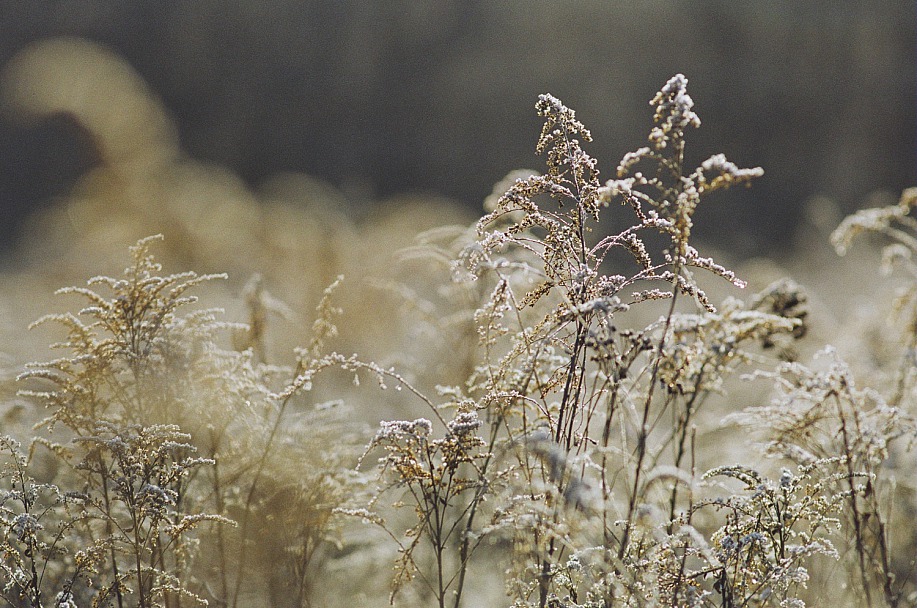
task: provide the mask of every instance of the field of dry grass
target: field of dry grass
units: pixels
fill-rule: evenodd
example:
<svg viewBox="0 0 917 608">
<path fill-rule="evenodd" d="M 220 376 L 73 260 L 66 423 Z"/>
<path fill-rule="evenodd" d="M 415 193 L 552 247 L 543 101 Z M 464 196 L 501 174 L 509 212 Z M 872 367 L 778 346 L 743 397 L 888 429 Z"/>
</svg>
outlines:
<svg viewBox="0 0 917 608">
<path fill-rule="evenodd" d="M 545 167 L 510 173 L 474 217 L 432 197 L 385 201 L 371 214 L 356 218 L 334 188 L 303 175 L 280 175 L 255 192 L 226 170 L 184 155 L 163 107 L 121 59 L 84 41 L 62 40 L 38 47 L 13 66 L 6 102 L 24 116 L 66 112 L 88 131 L 104 162 L 83 177 L 70 196 L 32 219 L 0 281 L 0 602 L 10 606 L 230 606 L 237 608 L 362 605 L 563 607 L 636 606 L 917 606 L 915 450 L 917 315 L 917 190 L 864 203 L 865 210 L 844 219 L 827 200 L 812 201 L 795 250 L 735 263 L 693 241 L 694 211 L 713 191 L 750 186 L 761 173 L 714 155 L 697 167 L 685 166 L 685 149 L 700 122 L 682 74 L 665 82 L 646 113 L 647 144 L 613 165 L 589 156 L 590 131 L 564 102 L 546 93 L 536 100 L 544 131 L 528 134 Z M 99 86 L 119 101 L 116 113 L 93 102 Z"/>
</svg>

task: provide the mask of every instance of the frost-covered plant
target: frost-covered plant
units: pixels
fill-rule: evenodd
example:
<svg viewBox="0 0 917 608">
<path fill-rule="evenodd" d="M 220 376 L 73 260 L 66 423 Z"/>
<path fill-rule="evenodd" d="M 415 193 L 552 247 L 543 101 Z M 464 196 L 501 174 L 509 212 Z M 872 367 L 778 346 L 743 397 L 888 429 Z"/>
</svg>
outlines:
<svg viewBox="0 0 917 608">
<path fill-rule="evenodd" d="M 273 555 L 279 552 L 283 557 L 267 569 L 267 586 L 272 605 L 288 605 L 298 608 L 308 605 L 321 546 L 332 537 L 332 516 L 335 509 L 346 500 L 351 490 L 343 462 L 352 456 L 348 448 L 357 444 L 341 435 L 346 427 L 335 414 L 333 404 L 317 404 L 311 411 L 291 413 L 298 397 L 311 390 L 316 375 L 326 369 L 343 365 L 341 356 L 323 354 L 327 341 L 336 335 L 335 317 L 341 312 L 333 303 L 332 294 L 343 278 L 339 278 L 326 288 L 318 305 L 310 345 L 296 352 L 296 366 L 291 370 L 258 367 L 243 385 L 249 388 L 241 393 L 248 404 L 256 394 L 261 407 L 253 426 L 225 429 L 251 433 L 256 443 L 248 457 L 237 460 L 232 470 L 225 473 L 223 479 L 214 478 L 216 486 L 222 488 L 221 507 L 239 521 L 238 549 L 229 557 L 226 541 L 220 539 L 219 579 L 225 600 L 233 606 L 243 605 L 250 567 L 249 550 L 257 533 L 268 532 L 267 542 L 260 543 Z M 270 475 L 292 463 L 304 469 L 287 482 L 282 475 Z M 278 522 L 287 523 L 289 535 L 273 539 L 270 532 Z M 250 302 L 254 318 L 261 305 L 256 298 Z M 270 390 L 282 373 L 287 375 L 276 390 Z M 234 580 L 230 584 L 227 569 L 234 562 Z M 299 418 L 299 424 L 284 430 L 293 417 Z M 289 446 L 295 439 L 303 443 L 297 449 Z M 325 443 L 334 444 L 334 449 L 326 450 L 321 447 Z"/>
<path fill-rule="evenodd" d="M 59 289 L 58 294 L 77 294 L 89 302 L 76 316 L 70 313 L 49 315 L 35 322 L 32 327 L 52 322 L 62 325 L 68 331 L 67 340 L 52 346 L 69 352 L 54 361 L 30 365 L 30 370 L 20 375 L 20 380 L 44 379 L 51 383 L 51 390 L 22 392 L 43 400 L 52 413 L 45 422 L 51 429 L 60 422 L 78 436 L 93 435 L 97 422 L 105 420 L 146 425 L 165 419 L 175 421 L 179 412 L 174 411 L 178 395 L 183 388 L 180 372 L 192 364 L 199 341 L 217 326 L 212 310 L 197 311 L 183 316 L 176 314 L 179 309 L 197 300 L 186 293 L 201 283 L 225 277 L 221 275 L 198 275 L 193 272 L 161 276 L 161 268 L 150 252 L 150 244 L 162 236 L 145 238 L 131 248 L 132 263 L 121 278 L 98 276 L 89 280 L 87 286 Z M 102 285 L 112 293 L 106 296 L 93 289 Z"/>
<path fill-rule="evenodd" d="M 912 457 L 916 432 L 913 352 L 915 341 L 917 269 L 913 260 L 917 247 L 913 234 L 917 224 L 911 215 L 917 199 L 917 189 L 906 190 L 897 205 L 860 211 L 845 219 L 831 237 L 839 254 L 845 254 L 856 237 L 868 234 L 881 235 L 894 241 L 883 249 L 884 270 L 903 267 L 907 278 L 897 292 L 892 321 L 903 327 L 899 341 L 882 345 L 896 355 L 878 377 L 858 377 L 833 346 L 824 348 L 809 365 L 789 361 L 770 371 L 758 371 L 755 375 L 772 381 L 776 392 L 769 404 L 749 407 L 731 416 L 760 440 L 764 455 L 797 464 L 801 470 L 808 470 L 836 505 L 845 574 L 861 605 L 908 606 L 917 595 L 915 585 L 917 536 L 912 525 L 915 465 Z M 902 522 L 909 524 L 897 530 Z"/>
<path fill-rule="evenodd" d="M 701 599 L 714 583 L 689 579 L 689 572 L 703 572 L 696 560 L 720 563 L 691 520 L 701 481 L 695 476 L 696 416 L 707 399 L 723 390 L 724 379 L 777 344 L 782 358 L 794 356 L 788 342 L 804 333 L 805 295 L 791 282 L 776 283 L 747 305 L 729 299 L 718 313 L 694 274 L 702 270 L 743 288 L 735 274 L 699 252 L 690 243 L 695 208 L 709 192 L 749 182 L 761 169 L 741 169 L 717 154 L 690 172 L 684 169 L 685 130 L 700 125 L 683 76 L 677 75 L 650 101 L 656 110 L 649 146 L 627 155 L 619 165 L 617 179 L 601 182 L 597 162 L 581 146 L 592 137 L 573 111 L 552 95 L 541 95 L 535 109 L 546 120 L 536 150 L 546 156 L 547 173 L 520 175 L 477 224 L 475 241 L 462 249 L 452 271 L 456 277 L 489 285 L 473 316 L 479 338 L 479 358 L 465 386 L 451 390 L 468 411 L 475 411 L 482 422 L 474 444 L 487 450 L 466 463 L 468 493 L 452 492 L 439 508 L 455 505 L 453 529 L 464 529 L 455 539 L 461 572 L 475 555 L 468 550 L 486 537 L 512 546 L 507 588 L 516 606 L 676 605 L 689 591 Z M 426 518 L 440 490 L 417 491 L 421 480 L 440 480 L 436 472 L 448 463 L 422 456 L 437 454 L 435 437 L 450 425 L 440 418 L 441 430 L 426 421 L 420 434 L 413 423 L 386 423 L 373 445 L 386 444 L 381 471 L 418 511 L 420 525 L 409 537 L 414 548 L 422 535 L 438 555 L 446 538 L 432 533 Z M 631 209 L 635 220 L 624 229 L 602 237 L 601 212 L 617 200 Z M 644 326 L 635 323 L 636 308 L 651 307 L 654 300 L 669 300 L 659 320 Z M 453 605 L 458 606 L 464 580 L 459 576 Z"/>
<path fill-rule="evenodd" d="M 101 545 L 97 543 L 81 548 L 73 540 L 73 528 L 87 517 L 85 494 L 63 492 L 54 484 L 37 482 L 29 473 L 26 456 L 21 453 L 19 442 L 2 435 L 0 442 L 4 460 L 0 473 L 0 566 L 3 584 L 0 595 L 8 605 L 25 605 L 35 608 L 46 606 L 64 607 L 73 605 L 76 583 L 90 579 L 99 563 Z"/>
<path fill-rule="evenodd" d="M 117 426 L 107 421 L 98 421 L 95 434 L 74 439 L 83 454 L 75 468 L 86 475 L 86 507 L 89 513 L 89 533 L 105 539 L 111 554 L 111 580 L 93 601 L 97 605 L 104 605 L 116 599 L 121 606 L 127 594 L 136 595 L 137 606 L 167 605 L 166 596 L 173 595 L 175 600 L 182 595 L 194 600 L 201 600 L 181 583 L 188 576 L 190 556 L 186 534 L 204 521 L 227 522 L 216 514 L 188 513 L 181 501 L 188 479 L 197 467 L 212 464 L 211 460 L 194 457 L 195 447 L 188 443 L 190 437 L 173 425 Z"/>
<path fill-rule="evenodd" d="M 815 555 L 839 557 L 829 537 L 841 526 L 836 516 L 844 507 L 844 494 L 833 491 L 837 476 L 815 474 L 834 463 L 829 459 L 809 463 L 798 467 L 795 473 L 788 469 L 783 469 L 778 480 L 767 479 L 753 469 L 737 466 L 720 467 L 705 473 L 704 479 L 731 478 L 743 483 L 742 491 L 730 493 L 725 497 L 701 502 L 694 509 L 713 509 L 725 513 L 725 523 L 710 537 L 715 559 L 708 559 L 701 570 L 684 573 L 684 586 L 696 586 L 700 578 L 715 580 L 711 596 L 718 595 L 721 605 L 792 605 L 809 579 L 808 558 Z"/>
<path fill-rule="evenodd" d="M 484 494 L 480 463 L 490 456 L 484 451 L 485 443 L 476 433 L 482 424 L 475 410 L 465 405 L 446 426 L 446 434 L 440 438 L 433 437 L 433 424 L 427 419 L 384 422 L 369 446 L 367 453 L 378 448 L 384 452 L 378 463 L 384 480 L 408 493 L 415 508 L 416 522 L 402 534 L 393 532 L 382 517 L 361 509 L 345 511 L 350 514 L 361 516 L 384 528 L 399 544 L 400 556 L 393 588 L 393 599 L 403 582 L 417 575 L 434 596 L 438 606 L 445 607 L 452 596 L 457 606 L 460 602 L 468 550 L 465 544 L 463 525 Z M 425 541 L 429 542 L 432 549 L 434 567 L 432 573 L 417 565 L 414 551 Z M 464 548 L 456 565 L 450 559 L 451 547 L 461 543 Z M 409 540 L 406 544 L 399 540 L 402 535 Z"/>
<path fill-rule="evenodd" d="M 806 468 L 825 461 L 823 484 L 840 500 L 844 535 L 849 549 L 843 554 L 851 557 L 858 582 L 856 586 L 867 606 L 878 605 L 877 592 L 885 606 L 900 606 L 912 585 L 913 559 L 898 563 L 899 545 L 913 547 L 913 536 L 894 538 L 889 523 L 905 517 L 895 499 L 896 472 L 894 464 L 896 447 L 912 448 L 917 435 L 914 417 L 899 407 L 888 404 L 877 390 L 859 387 L 847 365 L 829 348 L 821 353 L 828 361 L 827 369 L 815 370 L 797 363 L 786 363 L 773 372 L 758 372 L 776 383 L 777 393 L 771 404 L 747 409 L 733 417 L 761 436 L 765 455 L 787 459 Z"/>
<path fill-rule="evenodd" d="M 82 295 L 90 304 L 78 314 L 49 315 L 35 323 L 57 322 L 67 328 L 67 340 L 54 346 L 68 352 L 57 360 L 33 365 L 19 377 L 23 381 L 43 380 L 51 385 L 48 390 L 25 390 L 22 394 L 42 400 L 51 411 L 44 424 L 51 430 L 63 425 L 70 441 L 64 443 L 47 440 L 41 442 L 72 466 L 89 512 L 81 531 L 87 540 L 105 544 L 108 559 L 96 575 L 94 605 L 135 603 L 141 607 L 161 605 L 170 593 L 201 599 L 184 587 L 188 562 L 187 534 L 205 520 L 220 520 L 219 514 L 202 515 L 188 499 L 187 488 L 193 469 L 213 462 L 190 456 L 195 449 L 177 427 L 160 421 L 185 419 L 180 410 L 187 375 L 181 371 L 193 366 L 196 348 L 215 322 L 211 311 L 200 311 L 183 316 L 176 315 L 178 309 L 196 300 L 185 292 L 217 275 L 199 276 L 192 272 L 163 276 L 149 249 L 153 236 L 132 247 L 132 263 L 121 278 L 94 277 L 85 288 L 66 288 L 59 293 Z M 102 295 L 92 287 L 107 286 L 112 295 Z"/>
<path fill-rule="evenodd" d="M 92 591 L 78 596 L 79 602 L 106 605 L 172 606 L 208 600 L 238 606 L 249 587 L 277 588 L 276 576 L 284 573 L 284 585 L 272 595 L 272 605 L 307 606 L 324 545 L 333 532 L 332 513 L 348 493 L 348 475 L 342 460 L 357 457 L 346 449 L 357 442 L 344 439 L 345 426 L 332 407 L 303 409 L 302 397 L 318 372 L 340 362 L 322 354 L 325 341 L 336 333 L 330 286 L 320 304 L 311 344 L 298 353 L 296 367 L 287 368 L 264 363 L 264 290 L 253 289 L 248 302 L 257 323 L 245 327 L 217 321 L 215 310 L 181 310 L 197 300 L 188 291 L 223 275 L 163 274 L 149 247 L 158 237 L 150 237 L 131 248 L 132 262 L 121 278 L 95 277 L 86 288 L 64 288 L 61 293 L 82 295 L 90 304 L 77 314 L 50 315 L 35 324 L 57 322 L 67 328 L 67 340 L 53 346 L 67 352 L 56 360 L 31 366 L 19 379 L 33 386 L 20 394 L 44 402 L 51 412 L 42 425 L 54 434 L 35 441 L 70 466 L 57 485 L 77 487 L 83 512 L 67 530 L 70 545 L 93 547 Z M 219 339 L 230 330 L 248 338 L 241 353 L 220 347 Z M 261 534 L 283 516 L 292 532 L 281 540 Z M 261 568 L 250 558 L 255 551 L 277 552 L 271 568 Z M 316 442 L 335 434 L 336 450 L 318 451 Z M 288 469 L 291 459 L 313 468 L 294 474 Z M 283 447 L 295 440 L 302 448 Z"/>
<path fill-rule="evenodd" d="M 583 541 L 606 547 L 591 559 L 593 581 L 623 568 L 637 568 L 645 548 L 632 545 L 638 513 L 645 509 L 653 471 L 661 465 L 681 467 L 690 478 L 692 463 L 682 460 L 691 451 L 693 416 L 706 395 L 719 386 L 718 374 L 741 360 L 740 343 L 791 330 L 796 322 L 758 312 L 718 314 L 694 276 L 696 270 L 708 271 L 741 287 L 745 284 L 730 271 L 699 253 L 690 243 L 694 211 L 706 193 L 760 176 L 760 169 L 741 170 L 718 154 L 690 173 L 683 168 L 686 130 L 700 125 L 682 75 L 674 76 L 651 101 L 655 111 L 649 146 L 627 155 L 618 166 L 617 178 L 601 184 L 596 163 L 580 146 L 591 137 L 572 111 L 551 95 L 540 96 L 537 109 L 546 122 L 536 150 L 547 155 L 548 173 L 518 180 L 478 224 L 479 246 L 465 250 L 469 270 L 480 277 L 493 276 L 496 282 L 491 301 L 478 312 L 484 359 L 469 387 L 493 407 L 495 423 L 508 428 L 510 440 L 532 446 L 531 436 L 541 424 L 549 436 L 537 443 L 544 448 L 520 450 L 518 479 L 530 488 L 527 508 L 500 524 L 503 528 L 525 520 L 531 537 L 524 542 L 526 559 L 516 579 L 532 581 L 533 601 L 517 581 L 517 601 L 544 607 L 559 591 L 554 580 L 564 555 L 584 549 Z M 635 222 L 609 236 L 594 237 L 602 210 L 616 200 L 632 208 Z M 628 327 L 629 309 L 645 301 L 670 300 L 660 320 L 645 327 Z M 571 528 L 577 509 L 599 523 L 600 536 L 587 541 Z M 622 273 L 611 271 L 613 251 L 625 251 L 636 264 Z M 677 301 L 685 296 L 704 312 L 692 316 L 677 313 Z M 671 520 L 678 516 L 676 483 L 665 508 Z M 672 427 L 658 424 L 667 413 L 676 419 Z M 613 602 L 615 592 L 609 587 L 601 601 Z M 715 326 L 724 327 L 718 341 Z"/>
<path fill-rule="evenodd" d="M 888 275 L 899 268 L 907 278 L 899 288 L 894 303 L 894 312 L 903 328 L 903 339 L 897 346 L 902 350 L 897 356 L 899 363 L 896 373 L 894 393 L 887 396 L 891 404 L 896 405 L 906 398 L 912 398 L 916 375 L 913 354 L 917 345 L 917 221 L 912 214 L 917 204 L 917 188 L 909 188 L 903 192 L 897 204 L 884 207 L 860 210 L 846 218 L 831 235 L 831 241 L 839 255 L 845 255 L 856 238 L 868 235 L 883 237 L 892 242 L 884 246 L 882 254 L 882 271 Z"/>
</svg>

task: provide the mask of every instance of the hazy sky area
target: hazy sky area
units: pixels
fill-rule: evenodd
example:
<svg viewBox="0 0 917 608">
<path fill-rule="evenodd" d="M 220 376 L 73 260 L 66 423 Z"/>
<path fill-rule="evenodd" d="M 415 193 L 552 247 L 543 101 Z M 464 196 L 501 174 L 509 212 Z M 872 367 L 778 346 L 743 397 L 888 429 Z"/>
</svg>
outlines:
<svg viewBox="0 0 917 608">
<path fill-rule="evenodd" d="M 791 239 L 810 199 L 820 194 L 831 198 L 844 212 L 866 205 L 868 195 L 880 189 L 895 193 L 915 183 L 917 125 L 915 3 L 902 0 L 837 0 L 738 2 L 731 0 L 534 2 L 530 0 L 388 0 L 0 0 L 0 63 L 5 64 L 29 44 L 51 36 L 79 36 L 106 45 L 139 72 L 175 122 L 182 150 L 190 157 L 223 165 L 253 187 L 281 171 L 306 172 L 342 189 L 357 215 L 376 200 L 403 193 L 428 193 L 450 197 L 476 211 L 499 179 L 514 168 L 544 166 L 532 151 L 540 128 L 533 107 L 539 93 L 550 92 L 563 100 L 592 131 L 595 141 L 589 148 L 608 178 L 623 154 L 643 145 L 651 123 L 650 97 L 673 73 L 684 72 L 703 126 L 689 140 L 688 161 L 695 164 L 720 151 L 741 166 L 763 166 L 766 174 L 754 187 L 714 199 L 698 220 L 700 236 L 744 256 Z M 70 118 L 58 116 L 25 121 L 7 108 L 0 119 L 0 239 L 7 244 L 25 215 L 68 193 L 78 176 L 98 160 L 90 136 Z M 99 107 L 112 102 L 98 89 Z"/>
</svg>

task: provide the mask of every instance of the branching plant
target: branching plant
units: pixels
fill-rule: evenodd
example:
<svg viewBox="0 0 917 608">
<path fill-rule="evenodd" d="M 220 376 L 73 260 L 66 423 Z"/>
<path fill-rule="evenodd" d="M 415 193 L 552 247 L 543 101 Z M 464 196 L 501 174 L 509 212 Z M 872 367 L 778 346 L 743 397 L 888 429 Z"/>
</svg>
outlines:
<svg viewBox="0 0 917 608">
<path fill-rule="evenodd" d="M 68 329 L 67 341 L 54 346 L 69 351 L 65 356 L 47 363 L 34 365 L 19 378 L 23 381 L 43 380 L 51 385 L 49 390 L 29 390 L 22 393 L 42 400 L 52 411 L 44 423 L 50 429 L 65 426 L 69 443 L 42 441 L 52 452 L 72 465 L 81 486 L 89 514 L 82 531 L 88 541 L 102 543 L 109 554 L 103 572 L 97 572 L 94 605 L 116 604 L 119 608 L 134 603 L 140 607 L 181 604 L 181 597 L 201 599 L 182 585 L 187 563 L 186 534 L 206 520 L 221 520 L 219 515 L 194 513 L 186 500 L 187 484 L 193 469 L 213 462 L 191 457 L 195 449 L 177 426 L 165 424 L 161 420 L 183 420 L 177 407 L 183 402 L 181 368 L 192 365 L 193 349 L 215 322 L 211 311 L 201 311 L 179 318 L 177 309 L 196 300 L 185 292 L 218 276 L 187 273 L 160 277 L 160 268 L 148 250 L 153 238 L 140 241 L 132 250 L 133 263 L 120 279 L 97 277 L 89 280 L 89 287 L 63 289 L 60 293 L 76 293 L 90 302 L 78 315 L 67 314 L 46 316 L 35 325 L 55 321 Z M 113 293 L 108 298 L 91 289 L 104 284 Z"/>
<path fill-rule="evenodd" d="M 717 154 L 690 172 L 684 170 L 686 130 L 700 125 L 682 75 L 672 78 L 652 101 L 655 111 L 649 146 L 627 155 L 619 165 L 617 178 L 602 184 L 596 162 L 581 146 L 592 137 L 572 111 L 551 95 L 540 96 L 536 109 L 546 121 L 536 149 L 547 157 L 547 173 L 518 178 L 477 225 L 477 240 L 462 250 L 454 274 L 492 284 L 474 316 L 479 338 L 480 361 L 460 394 L 483 421 L 477 444 L 488 449 L 469 470 L 468 496 L 440 495 L 436 465 L 421 448 L 437 453 L 434 426 L 424 420 L 423 433 L 406 431 L 419 423 L 386 423 L 373 445 L 386 444 L 381 470 L 395 482 L 384 490 L 407 486 L 409 504 L 416 504 L 420 525 L 410 533 L 409 556 L 423 535 L 439 557 L 446 538 L 430 522 L 431 504 L 455 506 L 466 527 L 456 540 L 462 569 L 469 558 L 468 539 L 506 537 L 511 543 L 514 566 L 506 585 L 517 606 L 648 605 L 681 601 L 689 587 L 704 596 L 693 561 L 713 554 L 691 522 L 700 479 L 695 475 L 696 419 L 703 403 L 723 389 L 725 378 L 778 344 L 781 357 L 793 358 L 790 342 L 804 334 L 805 297 L 796 286 L 786 282 L 773 285 L 748 305 L 729 299 L 718 313 L 694 275 L 703 270 L 743 288 L 744 282 L 690 245 L 695 208 L 709 192 L 748 182 L 761 174 L 761 169 L 741 169 Z M 599 238 L 601 211 L 617 200 L 631 209 L 636 220 L 628 228 Z M 668 299 L 660 320 L 634 328 L 635 309 Z M 471 523 L 474 515 L 480 516 L 482 490 L 495 504 L 486 510 L 490 523 Z M 611 271 L 623 260 L 632 260 L 627 275 Z M 434 586 L 441 605 L 449 586 Z M 394 456 L 420 465 L 395 467 Z M 431 479 L 428 490 L 417 491 L 419 478 Z M 651 533 L 646 532 L 647 513 L 657 518 Z M 453 597 L 456 607 L 463 593 L 459 587 Z"/>
<path fill-rule="evenodd" d="M 0 519 L 2 527 L 2 560 L 0 564 L 4 583 L 0 595 L 8 605 L 17 606 L 68 608 L 75 605 L 75 584 L 89 579 L 100 563 L 102 544 L 93 544 L 87 547 L 76 546 L 72 537 L 74 529 L 88 516 L 85 496 L 77 493 L 65 493 L 53 484 L 37 482 L 28 471 L 27 458 L 21 453 L 18 441 L 0 436 L 0 443 L 5 460 L 0 471 L 3 488 L 0 497 Z"/>
<path fill-rule="evenodd" d="M 291 416 L 304 417 L 298 398 L 311 387 L 316 372 L 339 363 L 321 353 L 325 341 L 335 334 L 330 287 L 321 303 L 311 345 L 300 352 L 296 368 L 287 369 L 263 363 L 264 318 L 249 328 L 216 321 L 216 311 L 201 309 L 179 315 L 180 309 L 197 301 L 188 291 L 223 275 L 199 276 L 192 272 L 164 276 L 150 251 L 154 236 L 132 247 L 132 262 L 121 278 L 95 277 L 86 288 L 67 288 L 60 293 L 80 295 L 90 303 L 77 314 L 49 315 L 36 323 L 56 322 L 67 328 L 67 340 L 54 346 L 68 352 L 52 362 L 32 365 L 19 379 L 37 386 L 20 393 L 44 402 L 51 412 L 42 424 L 51 432 L 64 434 L 64 441 L 41 438 L 35 441 L 71 467 L 66 482 L 77 486 L 78 493 L 61 497 L 79 496 L 81 511 L 64 522 L 69 545 L 92 547 L 71 579 L 92 569 L 92 592 L 79 601 L 100 606 L 174 606 L 210 600 L 238 606 L 258 570 L 250 561 L 254 525 L 274 516 L 267 510 L 281 511 L 277 495 L 301 517 L 277 562 L 295 576 L 295 586 L 286 585 L 274 605 L 308 606 L 318 552 L 330 536 L 332 511 L 346 496 L 345 444 L 321 459 L 313 473 L 293 476 L 275 473 L 267 484 L 264 477 L 291 456 L 276 444 L 295 435 L 307 442 L 344 427 L 331 412 L 314 411 L 307 431 L 283 427 Z M 225 329 L 254 336 L 242 353 L 220 348 L 216 339 Z M 37 578 L 15 579 L 36 605 L 42 605 Z M 22 460 L 18 475 L 10 476 L 21 497 L 28 485 Z M 18 500 L 25 517 L 37 508 L 27 492 Z M 202 560 L 196 560 L 201 543 L 212 552 Z M 307 449 L 295 457 L 302 463 L 309 457 Z M 112 294 L 104 296 L 98 286 L 106 287 Z M 37 546 L 26 551 L 37 558 Z"/>
</svg>

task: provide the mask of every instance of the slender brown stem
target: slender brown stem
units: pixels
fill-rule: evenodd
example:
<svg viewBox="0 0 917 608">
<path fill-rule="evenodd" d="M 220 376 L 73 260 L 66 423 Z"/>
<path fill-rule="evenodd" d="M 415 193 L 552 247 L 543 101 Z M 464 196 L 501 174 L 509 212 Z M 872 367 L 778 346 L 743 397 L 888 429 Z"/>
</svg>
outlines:
<svg viewBox="0 0 917 608">
<path fill-rule="evenodd" d="M 644 402 L 641 425 L 638 435 L 637 451 L 637 459 L 623 536 L 618 553 L 618 559 L 622 559 L 629 543 L 634 514 L 636 509 L 640 485 L 642 480 L 643 464 L 646 454 L 649 429 L 648 422 L 659 370 L 670 326 L 674 315 L 676 302 L 678 294 L 677 283 L 678 274 L 680 269 L 676 266 L 674 273 L 676 282 L 673 288 L 671 302 L 666 316 L 653 365 L 646 398 Z"/>
</svg>

